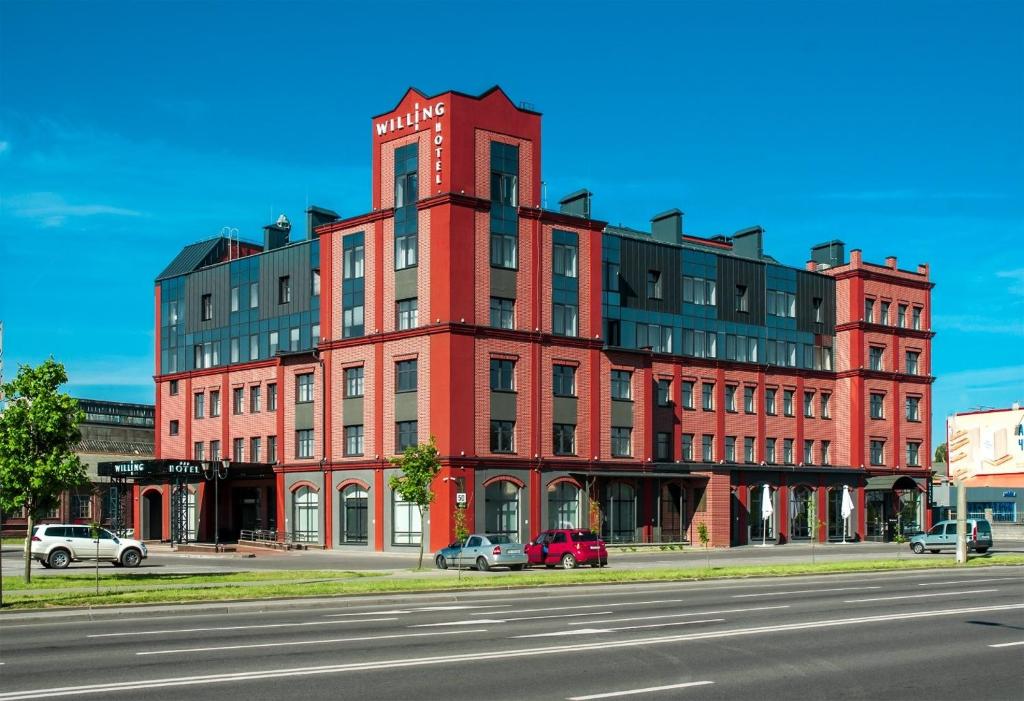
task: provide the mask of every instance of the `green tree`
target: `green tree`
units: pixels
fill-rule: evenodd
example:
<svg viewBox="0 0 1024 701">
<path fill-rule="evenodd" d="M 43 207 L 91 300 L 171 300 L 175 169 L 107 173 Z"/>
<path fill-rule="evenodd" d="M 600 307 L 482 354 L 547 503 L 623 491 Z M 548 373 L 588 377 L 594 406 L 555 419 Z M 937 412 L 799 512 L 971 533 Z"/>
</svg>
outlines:
<svg viewBox="0 0 1024 701">
<path fill-rule="evenodd" d="M 709 555 L 708 547 L 710 540 L 708 528 L 705 522 L 702 521 L 697 524 L 698 537 L 705 551 L 706 557 L 706 564 L 707 568 L 710 568 Z"/>
<path fill-rule="evenodd" d="M 401 469 L 402 474 L 389 477 L 389 487 L 400 495 L 403 500 L 415 504 L 418 508 L 422 524 L 426 524 L 426 516 L 435 495 L 432 489 L 432 484 L 441 467 L 434 436 L 430 436 L 430 442 L 407 447 L 402 455 L 390 458 L 390 462 Z M 420 540 L 418 569 L 422 569 L 424 544 L 422 534 Z"/>
<path fill-rule="evenodd" d="M 936 447 L 934 454 L 934 462 L 939 463 L 947 463 L 947 444 L 944 442 Z"/>
<path fill-rule="evenodd" d="M 26 583 L 31 581 L 31 532 L 37 517 L 56 506 L 63 491 L 77 487 L 87 482 L 86 469 L 74 451 L 74 446 L 81 438 L 78 426 L 84 415 L 76 400 L 58 390 L 68 379 L 63 365 L 51 358 L 36 367 L 21 365 L 15 379 L 1 387 L 8 404 L 0 415 L 0 509 L 9 512 L 25 508 L 28 517 L 24 556 L 24 575 Z"/>
</svg>

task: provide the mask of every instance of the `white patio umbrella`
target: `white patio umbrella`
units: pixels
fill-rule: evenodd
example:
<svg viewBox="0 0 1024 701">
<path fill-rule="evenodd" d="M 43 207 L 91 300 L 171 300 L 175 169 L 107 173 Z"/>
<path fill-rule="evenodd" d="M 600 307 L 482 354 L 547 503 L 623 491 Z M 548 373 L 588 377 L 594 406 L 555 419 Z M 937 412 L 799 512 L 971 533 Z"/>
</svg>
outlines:
<svg viewBox="0 0 1024 701">
<path fill-rule="evenodd" d="M 841 509 L 841 513 L 843 520 L 843 543 L 847 543 L 846 539 L 847 521 L 854 510 L 854 505 L 848 485 L 843 485 L 843 491 Z"/>
<path fill-rule="evenodd" d="M 769 486 L 766 482 L 763 486 L 761 502 L 761 515 L 763 523 L 762 536 L 763 536 L 762 545 L 765 545 L 767 526 L 767 522 L 771 517 L 773 513 L 773 508 L 771 500 L 771 494 Z"/>
</svg>

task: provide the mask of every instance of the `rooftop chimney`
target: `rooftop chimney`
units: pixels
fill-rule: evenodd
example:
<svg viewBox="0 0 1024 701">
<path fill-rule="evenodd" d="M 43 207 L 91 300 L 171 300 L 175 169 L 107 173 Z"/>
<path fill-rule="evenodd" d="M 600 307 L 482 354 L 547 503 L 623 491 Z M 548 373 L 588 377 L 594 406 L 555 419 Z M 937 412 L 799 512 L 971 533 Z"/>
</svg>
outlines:
<svg viewBox="0 0 1024 701">
<path fill-rule="evenodd" d="M 651 222 L 651 229 L 653 238 L 659 241 L 676 244 L 680 243 L 682 239 L 684 213 L 680 210 L 676 208 L 663 212 L 652 217 Z"/>
<path fill-rule="evenodd" d="M 817 268 L 821 270 L 845 264 L 845 246 L 844 242 L 837 240 L 833 240 L 816 245 L 811 248 L 811 260 L 817 264 Z"/>
<path fill-rule="evenodd" d="M 581 189 L 566 196 L 559 201 L 561 213 L 573 216 L 591 219 L 591 201 L 592 193 L 585 189 Z"/>
<path fill-rule="evenodd" d="M 338 214 L 331 210 L 311 205 L 306 209 L 307 219 L 307 234 L 310 241 L 314 238 L 316 228 L 329 223 L 336 221 L 340 218 Z"/>
<path fill-rule="evenodd" d="M 763 257 L 763 227 L 756 225 L 740 230 L 732 235 L 733 253 L 738 256 L 752 259 L 759 260 Z"/>
<path fill-rule="evenodd" d="M 267 251 L 282 247 L 288 244 L 291 225 L 287 217 L 282 213 L 274 224 L 264 226 L 264 251 Z"/>
</svg>

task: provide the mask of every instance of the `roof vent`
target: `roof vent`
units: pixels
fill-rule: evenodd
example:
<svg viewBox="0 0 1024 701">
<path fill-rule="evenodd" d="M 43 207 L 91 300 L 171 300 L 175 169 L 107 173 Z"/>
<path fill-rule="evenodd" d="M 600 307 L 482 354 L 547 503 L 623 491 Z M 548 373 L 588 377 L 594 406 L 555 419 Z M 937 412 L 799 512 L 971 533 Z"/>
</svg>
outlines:
<svg viewBox="0 0 1024 701">
<path fill-rule="evenodd" d="M 672 209 L 656 215 L 651 219 L 651 231 L 654 239 L 662 242 L 676 244 L 680 243 L 682 239 L 684 213 L 678 209 Z"/>
<path fill-rule="evenodd" d="M 591 216 L 591 203 L 592 193 L 585 189 L 581 189 L 566 196 L 559 201 L 561 213 L 573 216 L 589 219 Z"/>
<path fill-rule="evenodd" d="M 264 250 L 267 251 L 282 247 L 288 244 L 291 225 L 287 217 L 282 213 L 274 224 L 264 226 Z"/>
</svg>

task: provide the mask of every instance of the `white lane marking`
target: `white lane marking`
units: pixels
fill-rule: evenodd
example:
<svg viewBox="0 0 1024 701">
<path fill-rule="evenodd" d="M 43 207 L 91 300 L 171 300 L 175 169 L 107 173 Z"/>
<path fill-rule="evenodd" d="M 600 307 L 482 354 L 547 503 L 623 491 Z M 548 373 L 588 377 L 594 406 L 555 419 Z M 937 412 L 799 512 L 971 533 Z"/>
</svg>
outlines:
<svg viewBox="0 0 1024 701">
<path fill-rule="evenodd" d="M 745 608 L 711 611 L 705 611 L 675 614 L 669 614 L 639 617 L 633 617 L 582 622 L 569 622 L 569 626 L 602 624 L 606 623 L 625 622 L 645 620 L 654 620 L 668 618 L 675 618 L 706 615 L 716 615 L 728 613 L 734 613 L 784 609 L 789 608 L 789 605 Z"/>
<path fill-rule="evenodd" d="M 98 638 L 155 635 L 181 633 L 224 631 L 294 627 L 348 624 L 375 622 L 396 621 L 398 617 L 387 617 L 383 618 L 372 618 L 356 620 L 334 621 L 320 621 L 271 624 L 261 624 L 240 626 L 208 627 L 196 628 L 122 632 L 118 633 L 92 634 L 85 636 L 89 638 Z"/>
<path fill-rule="evenodd" d="M 1014 642 L 1005 643 L 997 644 L 990 644 L 989 647 L 996 648 L 1008 647 L 1013 646 L 1024 645 L 1024 641 L 1018 641 Z"/>
<path fill-rule="evenodd" d="M 587 695 L 583 696 L 568 697 L 567 701 L 590 701 L 596 699 L 601 699 L 640 694 L 683 688 L 713 684 L 715 682 L 706 680 L 704 681 L 688 682 L 671 685 L 667 685 L 628 690 Z"/>
<path fill-rule="evenodd" d="M 512 636 L 513 639 L 552 637 L 560 637 L 564 635 L 593 634 L 600 634 L 631 630 L 676 626 L 691 625 L 703 623 L 720 622 L 726 620 L 718 617 L 717 619 L 661 623 L 635 626 L 629 626 L 600 629 L 593 628 L 579 629 L 572 631 L 561 631 L 546 633 Z"/>
<path fill-rule="evenodd" d="M 428 627 L 436 627 L 466 625 L 493 624 L 498 624 L 518 621 L 563 618 L 611 614 L 611 611 L 598 611 L 589 613 L 559 614 L 554 615 L 534 616 L 516 617 L 500 619 L 470 619 L 458 621 L 410 625 L 409 628 Z"/>
<path fill-rule="evenodd" d="M 860 587 L 851 587 L 801 590 L 795 590 L 775 592 L 765 592 L 749 594 L 732 595 L 732 598 L 749 598 L 756 597 L 777 596 L 829 592 L 848 591 L 852 590 L 859 591 L 867 589 L 880 589 L 882 586 L 862 586 Z"/>
<path fill-rule="evenodd" d="M 733 637 L 841 626 L 953 615 L 1022 609 L 1024 604 L 984 606 L 844 619 L 833 619 L 772 626 L 681 634 L 619 641 L 605 641 L 516 650 L 469 653 L 434 657 L 389 659 L 366 662 L 300 668 L 284 667 L 248 672 L 224 673 L 205 675 L 166 677 L 157 679 L 4 692 L 0 692 L 0 701 L 19 701 L 23 699 L 44 698 L 134 690 L 203 685 L 361 671 L 450 664 L 550 655 L 556 653 L 584 652 Z"/>
<path fill-rule="evenodd" d="M 527 609 L 517 609 L 515 613 L 526 613 L 550 611 L 559 611 L 579 609 L 602 608 L 648 605 L 666 603 L 681 603 L 684 599 L 669 599 L 665 600 L 661 600 L 634 602 L 611 603 L 605 604 L 579 605 L 573 606 L 551 607 Z M 475 616 L 492 615 L 490 612 L 470 613 L 469 615 Z"/>
<path fill-rule="evenodd" d="M 326 617 L 369 616 L 378 615 L 397 615 L 424 612 L 432 612 L 471 609 L 496 608 L 510 608 L 512 604 L 499 604 L 497 605 L 460 605 L 425 607 L 415 607 L 382 611 L 374 611 L 359 613 L 347 613 L 327 614 Z M 470 615 L 492 615 L 489 611 Z"/>
<path fill-rule="evenodd" d="M 973 584 L 981 582 L 1004 581 L 1021 581 L 1014 578 L 987 578 L 983 579 L 969 579 L 953 580 L 942 582 L 932 582 L 918 583 L 918 586 L 953 585 L 960 584 Z"/>
<path fill-rule="evenodd" d="M 442 632 L 434 633 L 410 633 L 330 639 L 252 644 L 202 647 L 137 652 L 135 656 L 147 656 L 199 652 L 279 647 L 351 642 L 360 642 L 378 640 L 386 640 L 439 635 L 452 635 L 487 632 L 487 629 L 475 629 L 471 630 Z"/>
<path fill-rule="evenodd" d="M 980 590 L 972 590 L 948 592 L 942 592 L 914 595 L 905 595 L 886 597 L 869 598 L 853 600 L 847 600 L 842 603 L 856 603 L 895 600 L 925 598 L 931 598 L 941 596 L 957 596 L 969 594 L 990 593 L 1000 591 L 997 589 L 982 589 Z"/>
</svg>

